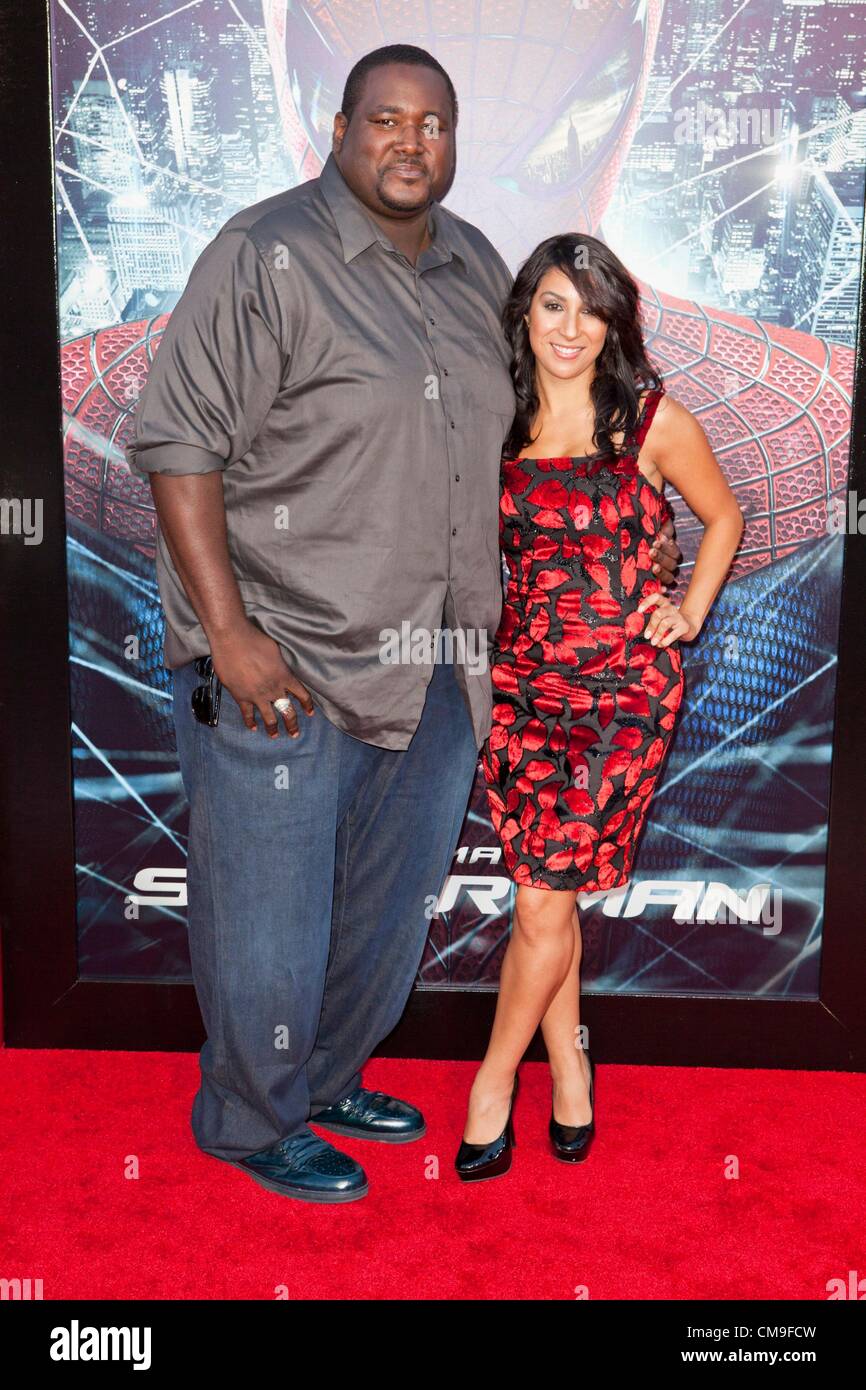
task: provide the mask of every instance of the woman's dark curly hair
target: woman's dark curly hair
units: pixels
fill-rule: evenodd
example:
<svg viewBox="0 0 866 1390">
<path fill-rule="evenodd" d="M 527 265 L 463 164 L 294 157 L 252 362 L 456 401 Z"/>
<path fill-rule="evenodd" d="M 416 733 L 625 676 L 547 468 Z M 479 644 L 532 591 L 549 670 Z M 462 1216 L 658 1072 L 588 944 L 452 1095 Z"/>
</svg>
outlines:
<svg viewBox="0 0 866 1390">
<path fill-rule="evenodd" d="M 503 448 L 503 457 L 515 458 L 532 442 L 530 428 L 539 406 L 535 377 L 535 357 L 530 345 L 528 327 L 524 320 L 542 277 L 551 269 L 559 269 L 570 278 L 586 307 L 608 324 L 604 346 L 595 363 L 595 375 L 589 391 L 595 410 L 595 426 L 592 438 L 600 453 L 617 453 L 611 436 L 622 431 L 625 440 L 638 423 L 640 390 L 645 386 L 662 387 L 662 378 L 647 357 L 639 317 L 639 292 L 637 284 L 616 255 L 601 241 L 585 233 L 566 233 L 547 239 L 536 248 L 520 268 L 502 314 L 502 324 L 512 352 L 510 369 L 517 400 L 516 414 Z"/>
</svg>

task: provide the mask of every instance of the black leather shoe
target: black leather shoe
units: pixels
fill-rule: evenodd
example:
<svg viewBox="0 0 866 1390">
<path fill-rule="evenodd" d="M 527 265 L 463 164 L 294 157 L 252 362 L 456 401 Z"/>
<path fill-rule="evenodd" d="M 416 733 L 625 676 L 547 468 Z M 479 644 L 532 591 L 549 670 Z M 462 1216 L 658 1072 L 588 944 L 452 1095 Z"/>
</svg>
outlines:
<svg viewBox="0 0 866 1390">
<path fill-rule="evenodd" d="M 487 1144 L 473 1144 L 462 1139 L 455 1161 L 455 1168 L 462 1181 L 486 1180 L 506 1173 L 511 1167 L 513 1149 L 516 1145 L 512 1114 L 518 1087 L 518 1076 L 516 1073 L 505 1129 L 495 1140 Z"/>
<path fill-rule="evenodd" d="M 549 1126 L 549 1135 L 554 1155 L 559 1159 L 566 1162 L 575 1163 L 584 1161 L 588 1154 L 595 1131 L 594 1116 L 594 1067 L 590 1056 L 587 1052 L 590 1075 L 589 1086 L 589 1098 L 592 1109 L 592 1119 L 588 1124 L 581 1126 L 569 1126 L 560 1124 L 555 1120 L 552 1109 Z"/>
<path fill-rule="evenodd" d="M 242 1170 L 268 1190 L 301 1200 L 320 1203 L 342 1203 L 360 1199 L 368 1193 L 368 1178 L 362 1167 L 351 1157 L 339 1151 L 326 1141 L 308 1131 L 285 1139 L 270 1148 L 236 1160 L 223 1160 Z"/>
<path fill-rule="evenodd" d="M 379 1091 L 368 1091 L 359 1086 L 348 1096 L 324 1110 L 310 1116 L 309 1123 L 348 1137 L 391 1143 L 405 1143 L 418 1139 L 426 1133 L 426 1126 L 422 1113 L 414 1106 Z"/>
</svg>

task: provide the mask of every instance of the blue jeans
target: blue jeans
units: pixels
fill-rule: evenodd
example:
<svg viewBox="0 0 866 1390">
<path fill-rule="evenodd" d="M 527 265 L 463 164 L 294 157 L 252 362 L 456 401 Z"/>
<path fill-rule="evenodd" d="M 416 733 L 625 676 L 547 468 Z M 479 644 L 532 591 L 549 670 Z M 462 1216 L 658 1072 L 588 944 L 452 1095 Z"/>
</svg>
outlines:
<svg viewBox="0 0 866 1390">
<path fill-rule="evenodd" d="M 191 663 L 174 672 L 174 716 L 182 780 L 191 807 L 187 872 L 189 945 L 194 982 L 207 1036 L 200 1055 L 200 1084 L 192 1108 L 193 1137 L 204 1152 L 236 1160 L 306 1130 L 307 1119 L 349 1094 L 361 1082 L 360 1067 L 400 1019 L 416 975 L 429 929 L 429 910 L 448 873 L 468 803 L 478 757 L 472 726 L 450 664 L 434 663 L 421 721 L 407 750 L 387 750 L 362 742 L 336 728 L 318 708 L 311 719 L 298 709 L 299 739 L 268 739 L 257 713 L 258 732 L 250 733 L 232 696 L 224 689 L 218 725 L 214 729 L 195 721 L 189 702 L 198 678 Z"/>
</svg>

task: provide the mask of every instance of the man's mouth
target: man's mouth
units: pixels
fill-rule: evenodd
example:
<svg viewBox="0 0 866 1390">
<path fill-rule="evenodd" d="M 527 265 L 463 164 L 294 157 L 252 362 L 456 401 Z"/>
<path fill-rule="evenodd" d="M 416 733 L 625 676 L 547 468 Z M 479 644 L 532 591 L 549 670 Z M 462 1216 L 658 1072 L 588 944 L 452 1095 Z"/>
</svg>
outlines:
<svg viewBox="0 0 866 1390">
<path fill-rule="evenodd" d="M 407 163 L 398 163 L 387 167 L 386 172 L 392 172 L 404 177 L 416 177 L 424 174 L 425 171 L 422 165 Z"/>
<path fill-rule="evenodd" d="M 568 347 L 551 342 L 551 346 L 556 356 L 564 360 L 573 360 L 584 350 L 583 347 Z"/>
</svg>

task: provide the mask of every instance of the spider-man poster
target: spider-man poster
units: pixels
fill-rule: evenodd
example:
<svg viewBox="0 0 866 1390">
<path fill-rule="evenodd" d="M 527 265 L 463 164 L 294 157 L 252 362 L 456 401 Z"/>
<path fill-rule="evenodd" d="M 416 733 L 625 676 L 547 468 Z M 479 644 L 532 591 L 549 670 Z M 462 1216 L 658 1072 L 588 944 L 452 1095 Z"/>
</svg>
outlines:
<svg viewBox="0 0 866 1390">
<path fill-rule="evenodd" d="M 185 920 L 186 805 L 178 772 L 154 565 L 155 518 L 148 484 L 131 476 L 123 454 L 134 407 L 167 320 L 199 252 L 234 212 L 320 172 L 346 74 L 358 56 L 387 42 L 413 42 L 431 51 L 450 73 L 459 94 L 458 171 L 447 205 L 485 231 L 514 270 L 531 248 L 555 231 L 587 231 L 607 241 L 642 284 L 648 350 L 671 392 L 699 417 L 747 520 L 735 566 L 698 641 L 684 648 L 687 697 L 630 885 L 617 895 L 580 901 L 586 990 L 813 998 L 819 978 L 843 533 L 850 517 L 847 477 L 866 151 L 866 6 L 790 4 L 769 0 L 523 0 L 387 6 L 368 0 L 52 0 L 52 81 L 68 542 L 80 972 L 85 978 L 188 978 Z M 437 903 L 417 986 L 426 989 L 495 989 L 512 900 L 478 776 L 457 857 Z M 671 494 L 687 582 L 701 528 L 677 494 Z"/>
</svg>

